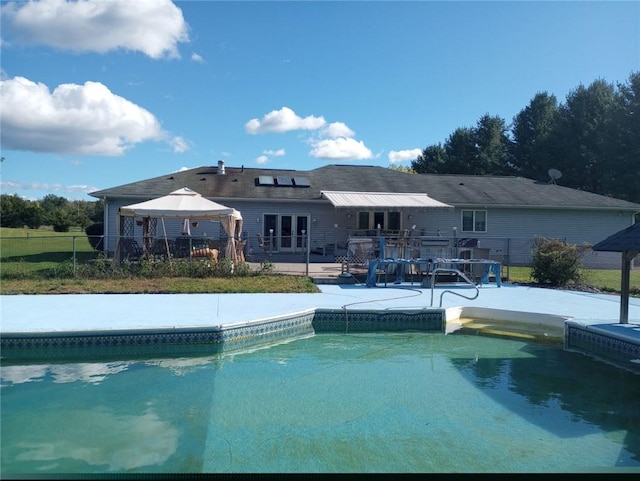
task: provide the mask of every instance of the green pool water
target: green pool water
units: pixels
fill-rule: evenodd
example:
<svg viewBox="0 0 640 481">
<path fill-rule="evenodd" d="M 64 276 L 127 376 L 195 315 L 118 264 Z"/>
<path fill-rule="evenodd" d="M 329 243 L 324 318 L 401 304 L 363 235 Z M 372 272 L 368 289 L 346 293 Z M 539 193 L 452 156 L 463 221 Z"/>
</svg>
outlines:
<svg viewBox="0 0 640 481">
<path fill-rule="evenodd" d="M 244 351 L 230 352 L 209 357 L 35 365 L 5 365 L 1 367 L 1 469 L 3 477 L 73 473 L 136 473 L 465 472 L 640 472 L 640 377 L 579 354 L 564 352 L 559 346 L 471 335 L 416 333 L 318 334 Z"/>
</svg>

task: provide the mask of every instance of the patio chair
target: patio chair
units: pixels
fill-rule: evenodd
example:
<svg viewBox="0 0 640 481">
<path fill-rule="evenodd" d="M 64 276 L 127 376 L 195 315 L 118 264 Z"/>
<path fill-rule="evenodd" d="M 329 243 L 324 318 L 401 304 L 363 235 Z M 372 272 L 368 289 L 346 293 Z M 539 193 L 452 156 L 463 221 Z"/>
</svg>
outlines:
<svg viewBox="0 0 640 481">
<path fill-rule="evenodd" d="M 120 241 L 120 257 L 123 259 L 138 260 L 142 257 L 143 251 L 135 239 L 129 238 L 121 238 Z"/>
<path fill-rule="evenodd" d="M 272 248 L 270 239 L 266 239 L 260 234 L 255 234 L 257 235 L 258 245 L 262 252 L 265 256 L 270 256 L 272 251 Z"/>
</svg>

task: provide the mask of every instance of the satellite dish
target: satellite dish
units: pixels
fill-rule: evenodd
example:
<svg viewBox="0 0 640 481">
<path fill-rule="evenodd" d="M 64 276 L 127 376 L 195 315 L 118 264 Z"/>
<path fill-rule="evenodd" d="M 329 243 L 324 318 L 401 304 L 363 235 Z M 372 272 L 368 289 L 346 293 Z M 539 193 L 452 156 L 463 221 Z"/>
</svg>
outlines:
<svg viewBox="0 0 640 481">
<path fill-rule="evenodd" d="M 549 183 L 554 184 L 555 184 L 557 179 L 561 178 L 562 174 L 558 169 L 552 168 L 548 170 L 548 175 L 550 176 L 550 180 Z"/>
</svg>

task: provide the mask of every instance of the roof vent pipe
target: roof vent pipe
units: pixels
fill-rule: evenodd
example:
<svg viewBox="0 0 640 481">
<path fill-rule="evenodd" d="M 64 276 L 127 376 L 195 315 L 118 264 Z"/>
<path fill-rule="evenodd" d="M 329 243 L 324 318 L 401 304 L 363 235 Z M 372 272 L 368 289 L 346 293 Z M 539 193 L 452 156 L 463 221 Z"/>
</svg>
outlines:
<svg viewBox="0 0 640 481">
<path fill-rule="evenodd" d="M 224 161 L 222 160 L 218 160 L 218 175 L 225 175 L 225 168 Z"/>
</svg>

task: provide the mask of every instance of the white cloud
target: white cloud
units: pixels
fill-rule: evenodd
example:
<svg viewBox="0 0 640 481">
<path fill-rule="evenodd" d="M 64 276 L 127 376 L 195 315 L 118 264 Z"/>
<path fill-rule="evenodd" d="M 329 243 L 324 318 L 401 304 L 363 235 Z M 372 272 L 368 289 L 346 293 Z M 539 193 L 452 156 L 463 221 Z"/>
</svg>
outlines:
<svg viewBox="0 0 640 481">
<path fill-rule="evenodd" d="M 354 136 L 355 132 L 350 129 L 347 125 L 341 122 L 333 122 L 324 128 L 321 133 L 323 136 L 331 138 L 345 137 L 349 138 Z"/>
<path fill-rule="evenodd" d="M 71 185 L 65 186 L 58 183 L 36 182 L 32 183 L 14 182 L 14 181 L 0 181 L 0 189 L 4 192 L 31 191 L 38 191 L 64 193 L 68 194 L 81 193 L 89 193 L 98 190 L 97 186 L 83 185 Z"/>
<path fill-rule="evenodd" d="M 11 42 L 17 43 L 46 45 L 60 49 L 79 52 L 88 51 L 103 53 L 119 49 L 139 51 L 152 58 L 157 59 L 164 57 L 179 58 L 177 46 L 179 42 L 189 42 L 188 27 L 179 8 L 169 0 L 87 0 L 70 2 L 63 0 L 42 0 L 30 2 L 12 2 L 2 6 L 3 30 Z"/>
<path fill-rule="evenodd" d="M 154 116 L 143 108 L 113 93 L 100 82 L 87 82 L 83 85 L 71 84 L 61 84 L 51 93 L 45 84 L 34 82 L 22 77 L 14 77 L 13 79 L 0 81 L 0 102 L 4 108 L 0 120 L 0 142 L 2 149 L 80 155 L 121 155 L 135 144 L 151 140 L 164 140 L 167 136 Z"/>
<path fill-rule="evenodd" d="M 262 155 L 257 158 L 256 159 L 256 164 L 261 164 L 259 165 L 265 164 L 267 163 L 269 159 L 268 156 L 264 155 Z"/>
<path fill-rule="evenodd" d="M 285 154 L 285 149 L 280 149 L 276 150 L 267 150 L 263 151 L 263 154 L 270 156 L 276 156 L 274 157 L 284 156 Z"/>
<path fill-rule="evenodd" d="M 196 53 L 193 53 L 191 56 L 191 60 L 200 63 L 204 63 L 204 60 L 202 56 Z"/>
<path fill-rule="evenodd" d="M 271 111 L 260 120 L 256 118 L 251 120 L 245 124 L 245 131 L 251 134 L 264 133 L 282 133 L 294 130 L 309 130 L 316 131 L 314 136 L 307 138 L 306 142 L 313 146 L 310 155 L 316 158 L 331 160 L 356 160 L 369 159 L 373 157 L 372 153 L 363 143 L 352 138 L 356 134 L 344 122 L 334 122 L 328 125 L 323 117 L 310 116 L 303 118 L 299 117 L 293 110 L 287 107 L 283 107 L 277 111 Z M 267 155 L 276 156 L 278 151 L 263 151 L 263 155 L 256 160 L 257 163 L 264 163 L 268 161 Z M 281 149 L 282 156 L 285 150 Z"/>
<path fill-rule="evenodd" d="M 313 143 L 313 147 L 310 153 L 313 157 L 318 158 L 332 160 L 362 160 L 372 158 L 372 152 L 366 147 L 362 141 L 356 141 L 355 139 L 341 137 L 343 138 L 321 140 Z"/>
<path fill-rule="evenodd" d="M 418 158 L 422 154 L 422 150 L 418 148 L 409 150 L 393 151 L 389 151 L 388 157 L 391 163 L 394 163 L 406 161 L 412 161 Z"/>
<path fill-rule="evenodd" d="M 187 143 L 184 138 L 180 137 L 181 136 L 176 136 L 169 140 L 169 144 L 172 146 L 174 153 L 183 153 L 190 149 L 189 148 Z"/>
<path fill-rule="evenodd" d="M 281 133 L 294 130 L 315 130 L 324 126 L 326 122 L 323 117 L 310 116 L 302 118 L 295 114 L 293 110 L 287 107 L 283 107 L 277 111 L 272 111 L 267 114 L 260 120 L 256 118 L 252 119 L 245 124 L 245 129 L 247 133 L 254 134 L 272 132 Z"/>
</svg>

